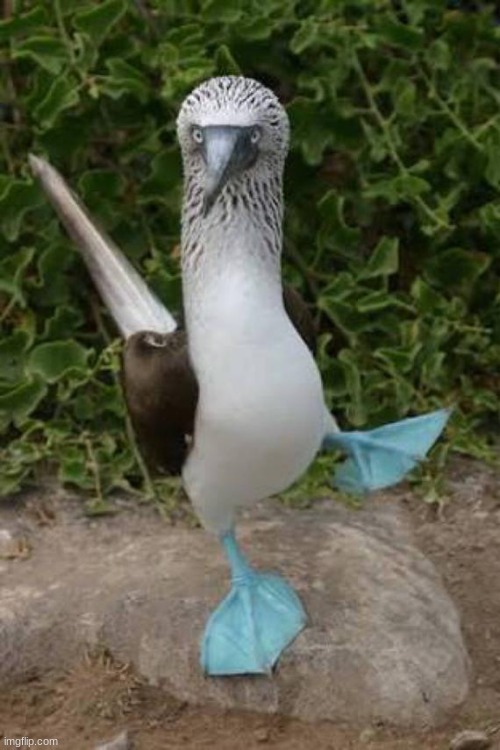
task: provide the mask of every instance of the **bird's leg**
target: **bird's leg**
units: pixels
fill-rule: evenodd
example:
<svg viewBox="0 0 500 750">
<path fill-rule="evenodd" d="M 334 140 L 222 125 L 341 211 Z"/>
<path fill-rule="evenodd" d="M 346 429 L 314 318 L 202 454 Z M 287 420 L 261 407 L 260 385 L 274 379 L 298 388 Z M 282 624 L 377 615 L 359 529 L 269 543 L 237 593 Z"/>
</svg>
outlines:
<svg viewBox="0 0 500 750">
<path fill-rule="evenodd" d="M 255 576 L 255 571 L 248 562 L 241 549 L 236 539 L 235 532 L 232 530 L 221 535 L 220 540 L 223 547 L 231 569 L 232 583 L 239 585 L 249 582 L 251 578 Z"/>
<path fill-rule="evenodd" d="M 202 667 L 208 675 L 227 675 L 265 673 L 269 674 L 282 652 L 305 626 L 306 616 L 299 598 L 286 581 L 276 574 L 262 573 L 252 568 L 241 551 L 233 531 L 229 531 L 221 536 L 220 540 L 226 554 L 231 570 L 231 590 L 210 617 L 205 630 L 202 645 Z"/>
</svg>

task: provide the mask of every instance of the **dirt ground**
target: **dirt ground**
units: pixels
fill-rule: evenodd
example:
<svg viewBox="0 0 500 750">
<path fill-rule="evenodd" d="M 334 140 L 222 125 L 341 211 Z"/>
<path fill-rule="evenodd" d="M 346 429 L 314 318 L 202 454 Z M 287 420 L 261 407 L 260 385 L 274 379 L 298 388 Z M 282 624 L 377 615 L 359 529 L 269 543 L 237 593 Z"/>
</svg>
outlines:
<svg viewBox="0 0 500 750">
<path fill-rule="evenodd" d="M 449 747 L 450 740 L 459 730 L 467 728 L 485 730 L 490 734 L 493 749 L 500 750 L 500 475 L 469 461 L 459 461 L 450 472 L 450 498 L 440 513 L 407 490 L 394 493 L 394 498 L 409 511 L 418 544 L 437 566 L 462 616 L 463 630 L 473 665 L 472 689 L 470 697 L 459 716 L 453 717 L 443 729 L 424 734 L 403 736 L 386 727 L 369 727 L 357 731 L 328 723 L 306 724 L 293 720 L 233 712 L 222 712 L 188 706 L 159 690 L 143 683 L 127 665 L 116 664 L 107 654 L 92 655 L 69 673 L 33 677 L 32 681 L 0 694 L 0 738 L 58 739 L 58 748 L 70 750 L 93 750 L 98 742 L 108 741 L 127 728 L 134 750 L 191 750 L 210 747 L 220 750 L 255 750 L 268 747 L 277 750 L 434 750 Z"/>
</svg>

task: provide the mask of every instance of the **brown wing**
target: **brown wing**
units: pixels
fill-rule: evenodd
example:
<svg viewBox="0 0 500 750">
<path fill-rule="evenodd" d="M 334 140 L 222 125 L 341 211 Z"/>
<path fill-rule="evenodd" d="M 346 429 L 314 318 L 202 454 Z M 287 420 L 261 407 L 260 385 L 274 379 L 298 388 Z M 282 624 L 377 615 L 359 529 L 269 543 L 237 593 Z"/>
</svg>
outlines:
<svg viewBox="0 0 500 750">
<path fill-rule="evenodd" d="M 141 452 L 150 467 L 155 470 L 160 470 L 173 474 L 179 474 L 187 454 L 189 441 L 194 429 L 194 420 L 198 398 L 198 385 L 189 360 L 186 333 L 178 330 L 167 335 L 144 331 L 132 335 L 125 344 L 122 361 L 122 380 L 126 404 Z"/>
<path fill-rule="evenodd" d="M 289 317 L 295 328 L 313 354 L 315 353 L 317 340 L 317 331 L 312 317 L 306 304 L 298 292 L 291 286 L 284 284 L 283 293 L 284 306 Z"/>
</svg>

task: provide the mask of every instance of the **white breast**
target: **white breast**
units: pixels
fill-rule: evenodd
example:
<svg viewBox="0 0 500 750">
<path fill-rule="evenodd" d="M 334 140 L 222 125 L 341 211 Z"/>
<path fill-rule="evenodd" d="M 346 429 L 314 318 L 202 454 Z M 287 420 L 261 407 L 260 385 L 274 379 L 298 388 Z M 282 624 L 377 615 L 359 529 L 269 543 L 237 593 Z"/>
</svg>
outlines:
<svg viewBox="0 0 500 750">
<path fill-rule="evenodd" d="M 236 508 L 257 501 L 286 488 L 303 473 L 315 456 L 324 435 L 325 413 L 320 375 L 309 351 L 293 327 L 283 308 L 280 288 L 265 279 L 256 287 L 256 280 L 236 265 L 227 273 L 217 274 L 203 290 L 197 289 L 195 310 L 187 308 L 190 353 L 200 386 L 200 398 L 196 417 L 194 443 L 183 472 L 186 489 L 204 525 L 215 533 L 225 531 L 233 524 Z"/>
</svg>

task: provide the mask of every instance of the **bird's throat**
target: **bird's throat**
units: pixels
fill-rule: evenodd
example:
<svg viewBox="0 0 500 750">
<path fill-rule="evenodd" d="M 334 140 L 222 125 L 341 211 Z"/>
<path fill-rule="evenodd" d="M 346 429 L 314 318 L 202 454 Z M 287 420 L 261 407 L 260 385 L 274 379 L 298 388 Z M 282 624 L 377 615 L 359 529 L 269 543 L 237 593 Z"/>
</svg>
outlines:
<svg viewBox="0 0 500 750">
<path fill-rule="evenodd" d="M 282 207 L 281 185 L 243 185 L 239 194 L 232 185 L 226 189 L 207 217 L 187 200 L 183 208 L 182 259 L 184 303 L 188 330 L 198 319 L 210 317 L 210 324 L 230 323 L 231 315 L 254 316 L 257 309 L 282 308 L 281 258 L 282 240 Z M 194 195 L 195 191 L 187 191 L 187 195 Z"/>
</svg>

